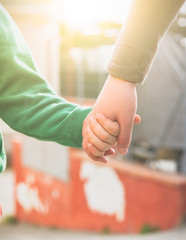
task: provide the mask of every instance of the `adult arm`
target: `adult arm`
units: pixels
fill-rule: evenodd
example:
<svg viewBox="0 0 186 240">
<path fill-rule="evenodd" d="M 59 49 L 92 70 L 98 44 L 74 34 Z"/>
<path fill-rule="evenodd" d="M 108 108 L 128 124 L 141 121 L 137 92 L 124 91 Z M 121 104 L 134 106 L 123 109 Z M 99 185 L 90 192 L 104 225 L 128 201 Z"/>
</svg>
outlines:
<svg viewBox="0 0 186 240">
<path fill-rule="evenodd" d="M 115 47 L 114 52 L 108 67 L 108 72 L 114 77 L 132 82 L 139 83 L 143 83 L 144 80 L 149 70 L 157 50 L 160 41 L 168 29 L 185 0 L 144 0 L 134 0 L 131 9 L 129 16 L 126 23 L 122 28 Z"/>
<path fill-rule="evenodd" d="M 180 8 L 184 2 L 184 0 L 174 1 L 176 0 L 134 0 L 126 25 L 122 29 L 117 41 L 114 52 L 108 67 L 109 75 L 103 88 L 91 113 L 90 114 L 102 113 L 107 117 L 118 122 L 120 126 L 120 132 L 117 145 L 119 151 L 122 155 L 126 153 L 130 144 L 134 119 L 136 112 L 137 106 L 136 83 L 142 83 L 149 70 L 158 47 L 158 45 L 163 36 L 175 17 Z M 84 149 L 89 150 L 84 145 Z M 87 116 L 86 123 L 89 121 Z"/>
</svg>

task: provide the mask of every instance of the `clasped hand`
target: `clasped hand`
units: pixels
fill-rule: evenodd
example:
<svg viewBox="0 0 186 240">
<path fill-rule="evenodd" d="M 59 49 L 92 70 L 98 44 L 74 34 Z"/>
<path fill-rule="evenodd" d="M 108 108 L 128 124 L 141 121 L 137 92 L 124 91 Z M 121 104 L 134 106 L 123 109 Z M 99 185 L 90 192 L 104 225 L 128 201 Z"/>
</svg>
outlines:
<svg viewBox="0 0 186 240">
<path fill-rule="evenodd" d="M 139 116 L 136 113 L 137 103 L 136 84 L 134 83 L 119 79 L 109 75 L 103 88 L 99 95 L 97 100 L 92 110 L 87 117 L 84 122 L 82 136 L 83 134 L 83 143 L 82 141 L 83 148 L 89 157 L 93 160 L 102 162 L 106 162 L 106 156 L 111 155 L 115 153 L 116 146 L 118 151 L 121 154 L 125 154 L 128 150 L 130 144 L 132 132 L 133 124 L 139 124 L 141 120 Z"/>
</svg>

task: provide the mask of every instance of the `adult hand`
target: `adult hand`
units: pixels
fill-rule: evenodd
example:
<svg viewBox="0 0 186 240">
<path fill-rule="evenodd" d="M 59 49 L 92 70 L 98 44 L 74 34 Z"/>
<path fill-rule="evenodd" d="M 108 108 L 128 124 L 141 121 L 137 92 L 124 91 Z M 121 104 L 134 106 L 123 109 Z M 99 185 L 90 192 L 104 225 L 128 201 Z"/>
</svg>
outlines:
<svg viewBox="0 0 186 240">
<path fill-rule="evenodd" d="M 88 146 L 88 142 L 86 138 L 86 130 L 89 124 L 89 118 L 94 115 L 94 116 L 98 113 L 102 113 L 106 117 L 113 121 L 117 121 L 120 127 L 120 131 L 117 142 L 117 149 L 120 154 L 126 154 L 130 144 L 132 132 L 133 124 L 136 123 L 136 124 L 140 122 L 140 117 L 136 115 L 137 103 L 136 84 L 131 82 L 116 78 L 110 75 L 109 75 L 102 90 L 99 95 L 94 106 L 92 111 L 87 117 L 84 122 L 83 129 L 83 147 L 86 152 L 89 152 Z"/>
</svg>

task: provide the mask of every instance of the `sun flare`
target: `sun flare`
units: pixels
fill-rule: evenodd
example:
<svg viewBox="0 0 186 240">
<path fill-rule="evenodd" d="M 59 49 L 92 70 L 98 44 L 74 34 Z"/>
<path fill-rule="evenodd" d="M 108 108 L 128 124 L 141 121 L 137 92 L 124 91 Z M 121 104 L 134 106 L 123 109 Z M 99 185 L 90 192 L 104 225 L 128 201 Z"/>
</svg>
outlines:
<svg viewBox="0 0 186 240">
<path fill-rule="evenodd" d="M 132 0 L 76 0 L 56 0 L 58 11 L 58 15 L 61 21 L 65 22 L 69 27 L 77 29 L 81 29 L 87 26 L 95 24 L 101 22 L 109 21 L 121 23 L 124 23 L 126 19 L 129 12 Z"/>
</svg>

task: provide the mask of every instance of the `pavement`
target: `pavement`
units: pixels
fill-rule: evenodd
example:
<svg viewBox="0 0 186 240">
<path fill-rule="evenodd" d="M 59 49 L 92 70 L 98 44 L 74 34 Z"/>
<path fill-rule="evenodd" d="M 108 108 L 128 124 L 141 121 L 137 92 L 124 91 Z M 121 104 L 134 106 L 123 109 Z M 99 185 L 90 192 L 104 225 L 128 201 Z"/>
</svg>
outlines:
<svg viewBox="0 0 186 240">
<path fill-rule="evenodd" d="M 33 225 L 23 223 L 19 223 L 15 224 L 0 224 L 0 239 L 3 240 L 52 240 L 108 240 L 186 240 L 186 226 L 176 229 L 169 231 L 159 233 L 147 234 L 143 235 L 117 234 L 99 234 L 87 232 L 82 232 L 70 231 L 59 229 L 49 228 Z"/>
<path fill-rule="evenodd" d="M 5 221 L 9 215 L 14 215 L 15 209 L 14 210 L 13 192 L 13 187 L 14 177 L 12 172 L 13 171 L 9 170 L 4 173 L 0 175 L 0 202 L 3 206 L 3 213 L 4 211 L 2 222 L 0 225 L 0 240 L 46 240 L 50 239 L 55 240 L 186 240 L 186 225 L 180 227 L 172 230 L 161 232 L 142 235 L 128 234 L 110 234 L 75 231 L 71 231 L 62 229 L 50 228 L 20 222 L 16 223 L 12 223 Z"/>
</svg>

